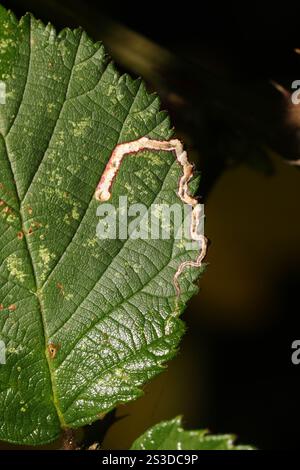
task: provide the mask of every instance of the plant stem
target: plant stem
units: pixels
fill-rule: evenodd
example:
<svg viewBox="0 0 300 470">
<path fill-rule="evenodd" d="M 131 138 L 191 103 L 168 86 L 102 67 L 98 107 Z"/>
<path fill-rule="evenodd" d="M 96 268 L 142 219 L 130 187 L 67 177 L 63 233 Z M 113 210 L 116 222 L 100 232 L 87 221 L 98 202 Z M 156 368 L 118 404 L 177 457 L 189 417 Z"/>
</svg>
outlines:
<svg viewBox="0 0 300 470">
<path fill-rule="evenodd" d="M 63 431 L 62 438 L 62 443 L 61 450 L 77 450 L 78 448 L 78 446 L 76 440 L 76 434 L 75 430 L 71 429 L 66 429 Z"/>
</svg>

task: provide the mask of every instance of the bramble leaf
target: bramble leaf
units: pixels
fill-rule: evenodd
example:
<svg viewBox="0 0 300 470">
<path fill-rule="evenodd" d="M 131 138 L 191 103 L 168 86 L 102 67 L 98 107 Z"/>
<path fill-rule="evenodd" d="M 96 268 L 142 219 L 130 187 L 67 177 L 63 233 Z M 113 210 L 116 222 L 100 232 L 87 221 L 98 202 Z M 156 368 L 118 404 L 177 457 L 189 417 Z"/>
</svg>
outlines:
<svg viewBox="0 0 300 470">
<path fill-rule="evenodd" d="M 203 268 L 186 268 L 180 279 L 181 292 L 178 304 L 174 284 L 174 274 L 182 262 L 195 259 L 197 251 L 187 251 L 181 240 L 169 239 L 100 239 L 95 235 L 99 218 L 96 213 L 100 204 L 94 196 L 96 187 L 110 157 L 117 144 L 145 137 L 166 141 L 172 136 L 167 114 L 160 111 L 158 96 L 148 94 L 142 81 L 120 75 L 109 61 L 101 44 L 95 43 L 81 30 L 66 29 L 57 35 L 52 25 L 45 26 L 29 14 L 17 21 L 13 14 L 0 7 L 0 79 L 5 85 L 5 103 L 0 105 L 0 339 L 6 346 L 6 364 L 0 364 L 0 439 L 21 444 L 41 444 L 55 440 L 64 427 L 78 427 L 94 421 L 117 405 L 140 397 L 142 385 L 163 369 L 164 363 L 175 354 L 185 326 L 178 317 L 187 301 L 196 290 L 194 283 Z M 117 206 L 119 196 L 127 196 L 129 203 L 143 203 L 149 209 L 153 203 L 184 204 L 177 196 L 178 183 L 183 171 L 171 152 L 149 150 L 126 156 L 113 185 L 111 203 Z"/>
</svg>

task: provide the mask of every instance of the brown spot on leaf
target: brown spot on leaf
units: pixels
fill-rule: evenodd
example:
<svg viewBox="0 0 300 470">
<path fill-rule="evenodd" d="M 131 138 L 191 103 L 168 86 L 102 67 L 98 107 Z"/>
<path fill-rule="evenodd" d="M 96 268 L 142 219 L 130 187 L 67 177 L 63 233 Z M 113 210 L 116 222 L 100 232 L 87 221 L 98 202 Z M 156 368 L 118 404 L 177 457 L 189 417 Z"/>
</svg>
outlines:
<svg viewBox="0 0 300 470">
<path fill-rule="evenodd" d="M 60 347 L 58 344 L 55 344 L 51 342 L 51 343 L 48 344 L 48 352 L 51 359 L 53 359 L 55 358 Z"/>
<path fill-rule="evenodd" d="M 34 232 L 33 228 L 38 228 L 42 227 L 42 224 L 38 222 L 35 222 L 34 220 L 30 226 L 27 233 L 29 236 L 33 234 Z"/>
<path fill-rule="evenodd" d="M 17 238 L 20 240 L 22 240 L 24 235 L 22 231 L 19 231 L 17 234 Z"/>
<path fill-rule="evenodd" d="M 17 307 L 16 306 L 15 304 L 11 304 L 8 308 L 9 311 L 15 311 Z"/>
<path fill-rule="evenodd" d="M 57 283 L 56 285 L 57 289 L 59 289 L 62 295 L 63 293 L 64 295 L 64 288 L 62 284 L 61 283 Z"/>
</svg>

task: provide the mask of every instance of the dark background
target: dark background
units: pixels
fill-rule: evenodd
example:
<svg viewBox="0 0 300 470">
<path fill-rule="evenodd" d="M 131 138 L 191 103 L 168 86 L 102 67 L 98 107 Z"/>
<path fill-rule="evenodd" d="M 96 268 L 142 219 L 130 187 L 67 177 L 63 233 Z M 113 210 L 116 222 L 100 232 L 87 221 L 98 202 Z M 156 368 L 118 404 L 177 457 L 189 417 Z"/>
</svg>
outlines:
<svg viewBox="0 0 300 470">
<path fill-rule="evenodd" d="M 300 278 L 299 170 L 286 163 L 285 159 L 299 159 L 297 125 L 289 125 L 287 104 L 269 81 L 281 82 L 288 90 L 292 81 L 300 78 L 300 57 L 293 50 L 300 47 L 299 8 L 290 2 L 253 4 L 240 2 L 235 5 L 185 1 L 180 3 L 161 1 L 97 1 L 73 2 L 72 15 L 50 6 L 52 1 L 1 1 L 19 16 L 28 10 L 45 21 L 51 20 L 57 27 L 83 24 L 93 37 L 102 38 L 113 55 L 112 38 L 118 26 L 112 28 L 104 14 L 172 52 L 176 66 L 158 70 L 162 77 L 163 86 L 144 75 L 150 87 L 157 87 L 165 105 L 171 110 L 173 124 L 192 146 L 194 158 L 204 173 L 200 194 L 206 202 L 206 232 L 212 243 L 207 256 L 208 270 L 200 283 L 201 291 L 190 303 L 184 315 L 188 328 L 180 353 L 165 373 L 146 387 L 145 397 L 118 410 L 119 421 L 111 427 L 104 442 L 105 448 L 125 448 L 143 431 L 160 420 L 183 414 L 186 427 L 207 427 L 215 433 L 232 432 L 239 436 L 239 442 L 253 444 L 262 449 L 294 449 L 299 447 L 300 394 L 300 367 L 291 363 L 291 343 L 300 336 L 299 302 Z M 170 96 L 174 91 L 190 103 L 189 108 L 172 108 Z M 120 57 L 114 57 L 122 69 L 134 74 L 138 71 L 123 59 L 121 50 Z M 217 106 L 213 105 L 215 90 L 220 90 Z M 70 2 L 61 0 L 58 5 L 68 7 Z M 147 61 L 148 53 L 146 48 L 140 53 Z M 190 83 L 195 100 L 191 99 Z M 110 34 L 103 32 L 106 24 Z M 161 52 L 157 48 L 155 61 Z M 202 95 L 206 105 L 202 110 Z M 149 58 L 149 71 L 153 65 Z"/>
</svg>

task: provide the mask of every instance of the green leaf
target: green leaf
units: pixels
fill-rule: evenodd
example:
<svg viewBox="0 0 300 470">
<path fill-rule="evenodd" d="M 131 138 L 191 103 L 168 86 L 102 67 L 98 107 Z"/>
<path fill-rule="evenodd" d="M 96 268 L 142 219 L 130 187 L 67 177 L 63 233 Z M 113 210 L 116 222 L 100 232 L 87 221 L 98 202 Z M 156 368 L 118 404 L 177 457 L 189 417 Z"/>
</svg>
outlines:
<svg viewBox="0 0 300 470">
<path fill-rule="evenodd" d="M 0 104 L 0 337 L 6 346 L 6 364 L 0 365 L 0 439 L 21 444 L 41 444 L 57 439 L 62 428 L 81 426 L 94 421 L 117 405 L 138 398 L 142 393 L 141 387 L 164 368 L 164 363 L 174 356 L 185 327 L 178 317 L 187 301 L 196 290 L 194 283 L 203 268 L 187 268 L 180 278 L 180 300 L 175 296 L 174 275 L 181 263 L 197 258 L 198 252 L 188 250 L 172 236 L 170 240 L 99 239 L 96 235 L 98 202 L 94 197 L 97 184 L 116 145 L 146 136 L 152 139 L 169 140 L 172 134 L 168 116 L 160 110 L 157 96 L 147 93 L 143 82 L 120 75 L 109 61 L 101 44 L 92 42 L 82 30 L 64 30 L 57 35 L 52 25 L 45 26 L 28 14 L 18 22 L 11 13 L 0 6 L 0 78 L 6 84 L 6 104 Z M 111 203 L 117 205 L 119 195 L 127 195 L 130 203 L 141 202 L 149 208 L 153 203 L 184 204 L 177 195 L 178 183 L 183 171 L 171 151 L 150 151 L 126 156 L 113 185 Z"/>
<path fill-rule="evenodd" d="M 149 429 L 133 443 L 131 449 L 134 450 L 250 450 L 254 448 L 247 446 L 234 446 L 235 436 L 231 435 L 214 435 L 208 434 L 208 430 L 186 431 L 181 427 L 181 417 L 177 417 L 171 420 L 162 422 Z"/>
</svg>

